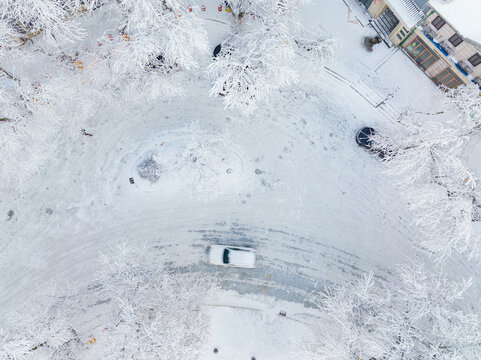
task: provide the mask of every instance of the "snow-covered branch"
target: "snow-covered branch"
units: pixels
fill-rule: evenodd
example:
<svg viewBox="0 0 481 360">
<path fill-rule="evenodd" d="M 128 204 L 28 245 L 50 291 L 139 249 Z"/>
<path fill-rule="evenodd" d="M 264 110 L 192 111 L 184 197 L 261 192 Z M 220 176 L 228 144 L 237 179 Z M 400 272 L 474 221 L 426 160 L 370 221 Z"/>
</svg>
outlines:
<svg viewBox="0 0 481 360">
<path fill-rule="evenodd" d="M 182 275 L 167 269 L 162 261 L 144 251 L 140 251 L 124 246 L 119 246 L 117 250 L 111 254 L 102 256 L 102 268 L 99 280 L 102 286 L 102 295 L 111 299 L 112 303 L 111 317 L 104 333 L 103 347 L 98 351 L 101 359 L 134 358 L 141 352 L 145 358 L 168 359 L 197 359 L 202 346 L 208 335 L 208 318 L 205 310 L 202 306 L 207 297 L 211 295 L 215 288 L 215 284 L 199 275 L 191 274 Z"/>
<path fill-rule="evenodd" d="M 324 313 L 328 314 L 329 327 L 324 331 L 320 330 L 319 336 L 315 337 L 306 346 L 302 357 L 307 360 L 323 359 L 340 360 L 348 359 L 381 358 L 387 351 L 386 344 L 377 335 L 375 331 L 379 324 L 379 318 L 381 314 L 381 309 L 388 305 L 389 294 L 374 281 L 372 272 L 352 286 L 339 286 L 329 289 L 326 293 L 322 293 L 313 301 Z"/>
<path fill-rule="evenodd" d="M 481 331 L 480 320 L 475 311 L 461 311 L 460 304 L 464 294 L 471 284 L 471 280 L 464 281 L 460 284 L 447 280 L 443 273 L 430 273 L 421 262 L 417 261 L 399 267 L 396 276 L 387 283 L 383 284 L 372 279 L 372 274 L 363 281 L 350 286 L 345 284 L 333 287 L 328 296 L 322 296 L 318 301 L 321 311 L 328 316 L 328 320 L 320 328 L 316 341 L 310 344 L 304 358 L 309 359 L 340 359 L 357 358 L 368 359 L 373 358 L 390 360 L 399 359 L 458 359 L 473 360 L 479 357 L 481 350 Z"/>
<path fill-rule="evenodd" d="M 420 227 L 423 237 L 421 242 L 440 261 L 450 256 L 453 250 L 464 254 L 471 258 L 479 255 L 479 249 L 480 235 L 473 230 L 473 222 L 479 219 L 479 196 L 474 175 L 466 168 L 460 157 L 466 138 L 461 130 L 448 127 L 439 123 L 431 123 L 427 122 L 422 126 L 409 125 L 408 132 L 400 132 L 394 135 L 376 134 L 372 139 L 376 147 L 385 154 L 385 163 L 390 174 L 415 213 L 415 223 Z"/>
<path fill-rule="evenodd" d="M 126 98 L 132 98 L 140 93 L 154 99 L 159 96 L 174 96 L 182 93 L 182 82 L 180 78 L 184 70 L 189 70 L 199 67 L 199 60 L 208 53 L 207 34 L 204 28 L 203 20 L 187 10 L 188 6 L 184 1 L 144 0 L 122 0 L 107 7 L 112 17 L 121 19 L 117 25 L 117 33 L 105 35 L 97 41 L 102 45 L 97 47 L 93 53 L 86 54 L 86 60 L 91 66 L 87 69 L 92 82 L 103 82 L 115 92 L 123 92 Z"/>
<path fill-rule="evenodd" d="M 0 327 L 0 358 L 8 360 L 39 359 L 78 359 L 82 346 L 79 341 L 77 331 L 73 323 L 73 317 L 80 312 L 81 304 L 76 296 L 61 294 L 54 285 L 50 285 L 33 299 L 24 304 L 20 310 L 10 313 L 5 321 Z"/>
<path fill-rule="evenodd" d="M 101 255 L 101 266 L 98 280 L 86 288 L 60 291 L 53 287 L 47 292 L 38 295 L 19 310 L 10 314 L 5 322 L 0 325 L 0 358 L 8 360 L 41 359 L 130 359 L 134 358 L 155 359 L 197 359 L 208 336 L 209 318 L 204 302 L 215 293 L 216 283 L 207 277 L 196 274 L 180 274 L 167 268 L 163 260 L 144 249 L 132 248 L 126 245 L 118 245 L 107 255 Z"/>
<path fill-rule="evenodd" d="M 286 0 L 252 1 L 237 0 L 229 2 L 233 13 L 238 22 L 231 36 L 223 42 L 221 50 L 206 71 L 213 79 L 211 95 L 224 97 L 224 106 L 240 110 L 245 113 L 251 113 L 260 102 L 267 100 L 273 91 L 296 82 L 299 77 L 299 68 L 296 64 L 300 52 L 305 58 L 318 61 L 318 71 L 322 71 L 322 64 L 333 56 L 335 47 L 332 40 L 322 33 L 315 37 L 302 30 L 301 26 L 295 22 L 295 15 L 300 6 L 300 2 Z"/>
<path fill-rule="evenodd" d="M 462 124 L 471 129 L 481 130 L 481 91 L 478 86 L 472 84 L 464 85 L 459 86 L 454 89 L 447 89 L 447 96 L 448 102 L 456 105 L 461 110 L 464 123 Z"/>
</svg>

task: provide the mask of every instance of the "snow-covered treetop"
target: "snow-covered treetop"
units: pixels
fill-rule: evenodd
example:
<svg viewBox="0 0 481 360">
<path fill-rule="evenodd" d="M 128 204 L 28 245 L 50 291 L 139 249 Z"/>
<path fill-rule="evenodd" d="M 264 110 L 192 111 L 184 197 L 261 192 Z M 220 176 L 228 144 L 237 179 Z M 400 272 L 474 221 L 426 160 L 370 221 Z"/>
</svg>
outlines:
<svg viewBox="0 0 481 360">
<path fill-rule="evenodd" d="M 469 309 L 463 311 L 461 305 L 464 293 L 471 285 L 471 279 L 464 280 L 460 283 L 448 280 L 442 272 L 429 271 L 421 261 L 417 260 L 398 267 L 397 272 L 392 279 L 387 279 L 383 282 L 374 279 L 372 274 L 351 285 L 345 283 L 335 286 L 319 297 L 317 303 L 322 314 L 329 316 L 319 328 L 318 335 L 307 347 L 303 358 L 311 360 L 322 358 L 340 360 L 352 358 L 393 360 L 398 359 L 458 359 L 473 360 L 478 359 L 481 352 L 481 322 L 475 310 Z"/>
</svg>

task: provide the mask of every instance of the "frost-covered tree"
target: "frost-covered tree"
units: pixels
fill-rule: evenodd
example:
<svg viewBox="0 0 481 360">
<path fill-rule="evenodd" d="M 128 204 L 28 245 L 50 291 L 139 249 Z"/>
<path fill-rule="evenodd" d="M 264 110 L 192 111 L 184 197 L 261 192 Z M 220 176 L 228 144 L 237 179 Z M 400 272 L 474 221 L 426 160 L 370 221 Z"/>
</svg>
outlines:
<svg viewBox="0 0 481 360">
<path fill-rule="evenodd" d="M 463 118 L 467 127 L 477 130 L 481 130 L 481 91 L 478 86 L 472 84 L 467 85 L 461 85 L 454 89 L 448 89 L 447 94 L 448 102 L 452 103 L 459 107 L 461 110 Z"/>
<path fill-rule="evenodd" d="M 197 359 L 208 335 L 208 317 L 203 303 L 215 291 L 215 284 L 204 277 L 192 274 L 182 275 L 168 269 L 162 260 L 143 251 L 143 252 L 124 246 L 119 246 L 116 252 L 102 256 L 102 269 L 100 274 L 101 294 L 105 297 L 111 299 L 112 309 L 111 315 L 102 337 L 102 344 L 98 351 L 99 358 L 108 359 L 152 358 L 159 359 Z"/>
<path fill-rule="evenodd" d="M 96 6 L 101 1 L 93 0 L 3 0 L 0 4 L 0 12 L 3 22 L 14 31 L 15 31 L 19 41 L 23 44 L 40 34 L 45 35 L 44 39 L 51 43 L 57 43 L 64 40 L 72 41 L 81 38 L 84 34 L 82 30 L 74 19 L 78 14 L 91 9 Z"/>
<path fill-rule="evenodd" d="M 73 316 L 80 312 L 80 303 L 74 294 L 61 294 L 55 286 L 50 286 L 34 298 L 25 303 L 20 309 L 9 314 L 0 326 L 0 358 L 7 360 L 46 359 L 60 360 L 71 359 L 80 359 L 80 353 L 83 347 L 80 341 L 76 327 L 73 323 Z"/>
<path fill-rule="evenodd" d="M 467 309 L 463 311 L 462 306 L 463 295 L 471 285 L 471 280 L 459 282 L 448 280 L 442 272 L 430 272 L 421 262 L 417 261 L 409 264 L 399 266 L 396 279 L 393 285 L 393 305 L 385 310 L 379 329 L 384 336 L 390 338 L 391 349 L 387 355 L 386 359 L 397 359 L 401 358 L 414 359 L 420 358 L 431 359 L 460 359 L 473 360 L 479 358 L 481 351 L 481 320 L 475 310 Z"/>
<path fill-rule="evenodd" d="M 476 234 L 473 229 L 473 222 L 480 219 L 480 196 L 477 189 L 475 177 L 463 163 L 460 156 L 466 137 L 459 129 L 448 127 L 440 123 L 426 122 L 423 126 L 409 125 L 408 131 L 389 135 L 382 133 L 374 135 L 372 139 L 374 146 L 385 154 L 385 163 L 390 173 L 401 190 L 401 195 L 407 199 L 411 208 L 415 211 L 415 223 L 419 225 L 423 235 L 422 244 L 428 249 L 435 254 L 439 261 L 450 256 L 453 250 L 464 254 L 471 258 L 478 255 L 478 246 L 480 242 L 480 234 Z"/>
<path fill-rule="evenodd" d="M 373 274 L 369 273 L 362 281 L 357 282 L 352 286 L 338 286 L 332 289 L 328 289 L 325 293 L 320 293 L 314 302 L 328 317 L 325 321 L 331 325 L 322 332 L 322 336 L 313 337 L 306 345 L 303 352 L 303 358 L 308 360 L 321 359 L 339 360 L 350 359 L 360 359 L 381 358 L 388 350 L 387 343 L 376 337 L 376 330 L 379 324 L 382 309 L 388 305 L 389 295 L 385 289 L 381 289 L 378 283 L 373 280 Z"/>
<path fill-rule="evenodd" d="M 307 33 L 294 21 L 301 2 L 286 0 L 253 1 L 237 0 L 229 3 L 236 21 L 232 35 L 221 44 L 221 50 L 207 70 L 208 74 L 214 79 L 211 91 L 211 95 L 224 97 L 224 105 L 248 113 L 252 112 L 259 102 L 265 101 L 274 90 L 284 87 L 297 81 L 299 77 L 299 67 L 295 64 L 300 58 L 301 52 L 309 55 L 310 60 L 314 57 L 322 61 L 331 57 L 334 48 L 332 41 L 325 36 L 307 37 Z"/>
<path fill-rule="evenodd" d="M 207 277 L 196 274 L 180 274 L 167 268 L 164 261 L 146 250 L 120 245 L 107 254 L 101 256 L 98 280 L 84 288 L 61 290 L 51 287 L 36 296 L 15 312 L 10 313 L 0 325 L 0 359 L 9 360 L 50 359 L 55 360 L 80 359 L 198 359 L 208 335 L 209 319 L 204 302 L 215 293 L 216 284 Z"/>
<path fill-rule="evenodd" d="M 323 314 L 327 314 L 328 318 L 319 329 L 317 339 L 306 346 L 305 359 L 383 359 L 387 360 L 410 359 L 456 359 L 471 360 L 478 359 L 481 353 L 481 320 L 474 310 L 461 310 L 463 295 L 470 286 L 471 281 L 464 281 L 460 284 L 450 281 L 441 273 L 430 273 L 421 262 L 413 262 L 412 264 L 400 266 L 395 277 L 383 284 L 368 277 L 366 281 L 357 283 L 351 286 L 345 284 L 334 287 L 329 294 L 319 299 L 318 303 Z"/>
<path fill-rule="evenodd" d="M 107 8 L 113 18 L 119 19 L 114 34 L 107 33 L 97 41 L 102 46 L 97 46 L 95 52 L 85 54 L 86 60 L 92 66 L 86 67 L 91 73 L 91 82 L 98 82 L 102 81 L 114 90 L 120 92 L 127 98 L 134 98 L 140 93 L 154 99 L 160 96 L 174 96 L 182 93 L 182 71 L 190 70 L 199 67 L 199 59 L 207 54 L 207 36 L 203 21 L 193 12 L 188 12 L 188 4 L 182 0 L 121 0 L 110 4 Z"/>
<path fill-rule="evenodd" d="M 12 1 L 8 0 L 0 3 L 0 13 L 2 17 L 0 28 L 0 175 L 3 181 L 1 187 L 13 187 L 18 191 L 52 156 L 60 139 L 80 134 L 80 128 L 90 119 L 93 103 L 98 99 L 96 89 L 87 90 L 79 76 L 78 68 L 73 66 L 73 59 L 64 52 L 65 41 L 70 45 L 82 38 L 84 31 L 78 21 L 81 14 L 98 2 L 94 1 L 62 1 L 50 0 L 46 1 L 28 0 Z"/>
<path fill-rule="evenodd" d="M 60 140 L 81 135 L 81 129 L 91 125 L 96 107 L 103 105 L 105 98 L 111 103 L 131 98 L 135 101 L 140 96 L 152 99 L 180 94 L 182 90 L 182 69 L 191 69 L 198 65 L 198 57 L 207 51 L 206 33 L 201 20 L 188 11 L 183 1 L 170 1 L 48 0 L 7 0 L 0 3 L 0 14 L 2 18 L 0 25 L 0 174 L 2 178 L 2 187 L 13 185 L 17 190 L 31 178 L 53 154 Z M 111 40 L 106 33 L 104 38 L 98 40 L 86 38 L 88 21 L 99 12 L 110 15 L 117 20 L 117 31 Z"/>
<path fill-rule="evenodd" d="M 266 100 L 272 91 L 296 81 L 298 76 L 294 68 L 294 42 L 288 42 L 286 37 L 281 35 L 278 28 L 271 29 L 265 24 L 266 20 L 255 19 L 244 22 L 242 26 L 238 26 L 235 33 L 222 45 L 222 49 L 220 53 L 209 67 L 208 72 L 215 78 L 211 91 L 211 95 L 219 95 L 224 97 L 224 104 L 229 107 L 249 113 L 255 109 L 258 102 Z"/>
<path fill-rule="evenodd" d="M 53 75 L 48 73 L 39 74 L 33 78 L 28 74 L 14 80 L 0 78 L 0 101 L 3 121 L 0 121 L 0 172 L 3 181 L 1 187 L 13 187 L 19 190 L 52 157 L 61 139 L 73 139 L 80 134 L 80 129 L 92 123 L 92 114 L 98 105 L 96 101 L 102 98 L 101 94 L 94 89 L 87 88 L 79 74 L 70 74 L 66 71 L 59 71 Z"/>
</svg>

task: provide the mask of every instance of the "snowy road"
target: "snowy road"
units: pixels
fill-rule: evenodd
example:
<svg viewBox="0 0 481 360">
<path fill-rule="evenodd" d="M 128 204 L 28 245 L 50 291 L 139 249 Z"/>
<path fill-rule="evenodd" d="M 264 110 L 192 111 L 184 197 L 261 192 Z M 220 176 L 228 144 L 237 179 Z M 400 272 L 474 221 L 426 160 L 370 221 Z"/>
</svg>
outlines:
<svg viewBox="0 0 481 360">
<path fill-rule="evenodd" d="M 3 227 L 13 240 L 6 245 L 2 269 L 11 276 L 2 279 L 2 308 L 6 308 L 12 300 L 28 296 L 34 287 L 54 278 L 86 285 L 94 278 L 98 253 L 119 241 L 128 241 L 155 248 L 179 269 L 214 272 L 221 277 L 223 286 L 242 292 L 268 294 L 279 298 L 304 302 L 311 293 L 336 280 L 355 278 L 372 269 L 380 276 L 388 275 L 392 265 L 401 261 L 411 246 L 412 230 L 402 205 L 382 172 L 382 164 L 354 144 L 354 133 L 360 126 L 382 120 L 358 114 L 370 114 L 371 108 L 360 100 L 343 109 L 329 99 L 330 94 L 314 95 L 297 90 L 278 96 L 270 105 L 251 118 L 244 118 L 224 110 L 217 99 L 208 98 L 206 89 L 192 83 L 187 101 L 164 103 L 140 113 L 111 112 L 100 118 L 93 137 L 84 137 L 80 143 L 65 143 L 55 164 L 37 179 L 36 191 L 14 202 L 15 216 Z M 170 144 L 168 134 L 191 127 L 194 122 L 197 130 L 223 140 L 239 159 L 229 166 L 215 157 L 203 159 L 212 171 L 196 173 L 195 178 L 178 178 L 185 186 L 180 188 L 168 186 L 156 192 L 147 192 L 127 181 L 138 158 L 138 149 L 146 144 Z M 259 254 L 258 269 L 252 270 L 213 268 L 205 263 L 205 248 L 212 243 L 254 246 Z M 28 260 L 21 268 L 11 255 L 21 251 Z M 198 143 L 187 143 L 188 151 L 199 152 Z M 9 210 L 11 203 L 1 203 L 4 214 Z M 224 174 L 231 165 L 232 181 Z M 212 180 L 217 174 L 222 181 Z M 137 116 L 141 121 L 130 121 Z"/>
</svg>

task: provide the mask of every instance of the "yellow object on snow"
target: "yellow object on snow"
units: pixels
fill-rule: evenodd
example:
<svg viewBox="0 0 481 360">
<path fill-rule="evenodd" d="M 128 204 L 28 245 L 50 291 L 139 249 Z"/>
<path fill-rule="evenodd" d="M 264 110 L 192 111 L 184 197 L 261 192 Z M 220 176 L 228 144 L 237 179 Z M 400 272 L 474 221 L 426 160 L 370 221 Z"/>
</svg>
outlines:
<svg viewBox="0 0 481 360">
<path fill-rule="evenodd" d="M 74 65 L 76 65 L 78 69 L 82 69 L 84 68 L 83 63 L 79 60 L 74 60 Z"/>
</svg>

